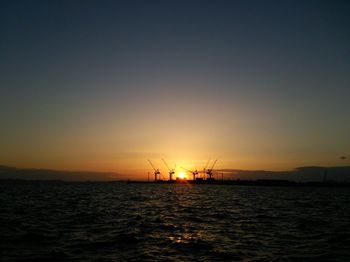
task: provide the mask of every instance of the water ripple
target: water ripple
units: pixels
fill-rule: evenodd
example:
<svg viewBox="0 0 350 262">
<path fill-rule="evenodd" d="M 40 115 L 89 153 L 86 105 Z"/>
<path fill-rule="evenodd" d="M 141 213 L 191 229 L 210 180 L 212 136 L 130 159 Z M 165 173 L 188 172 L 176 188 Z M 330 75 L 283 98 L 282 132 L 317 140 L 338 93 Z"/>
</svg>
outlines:
<svg viewBox="0 0 350 262">
<path fill-rule="evenodd" d="M 350 261 L 350 253 L 348 249 L 350 245 L 350 193 L 348 189 L 314 188 L 241 187 L 237 186 L 129 184 L 116 183 L 27 183 L 12 184 L 0 183 L 0 254 L 3 261 L 172 261 Z"/>
</svg>

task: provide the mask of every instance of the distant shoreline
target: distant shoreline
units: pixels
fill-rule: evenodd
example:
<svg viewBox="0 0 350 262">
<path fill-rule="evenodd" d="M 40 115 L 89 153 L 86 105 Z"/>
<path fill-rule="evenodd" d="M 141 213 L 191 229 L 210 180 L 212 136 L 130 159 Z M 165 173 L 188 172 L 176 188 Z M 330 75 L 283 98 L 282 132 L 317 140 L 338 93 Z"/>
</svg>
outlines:
<svg viewBox="0 0 350 262">
<path fill-rule="evenodd" d="M 325 181 L 325 182 L 312 181 L 310 182 L 297 182 L 286 180 L 272 180 L 268 179 L 248 180 L 213 180 L 209 181 L 203 180 L 199 181 L 187 180 L 176 181 L 176 180 L 169 181 L 169 180 L 152 181 L 136 180 L 122 180 L 102 181 L 94 180 L 76 181 L 54 180 L 43 180 L 21 179 L 0 179 L 0 184 L 69 184 L 74 183 L 78 184 L 80 183 L 84 184 L 91 183 L 97 183 L 110 184 L 114 183 L 133 184 L 144 184 L 167 185 L 187 185 L 185 184 L 194 185 L 227 185 L 250 186 L 256 186 L 279 187 L 350 187 L 350 182 Z"/>
<path fill-rule="evenodd" d="M 169 181 L 144 181 L 130 180 L 126 183 L 139 183 L 146 184 L 144 183 L 157 184 L 183 184 L 206 185 L 231 185 L 254 186 L 268 186 L 291 187 L 350 187 L 350 182 L 342 182 L 330 181 L 320 182 L 316 181 L 304 182 L 298 182 L 286 180 L 261 179 L 260 179 L 256 180 L 214 180 L 206 181 L 208 180 L 196 181 L 192 180 L 176 181 L 177 180 Z"/>
</svg>

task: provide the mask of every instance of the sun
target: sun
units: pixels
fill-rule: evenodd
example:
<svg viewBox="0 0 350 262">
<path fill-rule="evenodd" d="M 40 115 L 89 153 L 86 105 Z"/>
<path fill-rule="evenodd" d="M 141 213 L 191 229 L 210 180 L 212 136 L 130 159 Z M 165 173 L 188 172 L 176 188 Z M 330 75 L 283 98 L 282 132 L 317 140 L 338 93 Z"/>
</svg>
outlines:
<svg viewBox="0 0 350 262">
<path fill-rule="evenodd" d="M 180 180 L 181 179 L 185 179 L 186 176 L 184 172 L 180 172 L 179 175 Z"/>
</svg>

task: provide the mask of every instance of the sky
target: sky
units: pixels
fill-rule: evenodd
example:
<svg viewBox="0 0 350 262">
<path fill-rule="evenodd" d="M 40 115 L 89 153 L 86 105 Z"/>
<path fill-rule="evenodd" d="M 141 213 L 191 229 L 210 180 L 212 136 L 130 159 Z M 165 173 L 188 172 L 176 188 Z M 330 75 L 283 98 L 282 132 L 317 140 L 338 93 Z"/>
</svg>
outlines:
<svg viewBox="0 0 350 262">
<path fill-rule="evenodd" d="M 350 102 L 350 1 L 123 1 L 6 1 L 0 0 L 0 163 L 9 166 L 75 170 L 110 171 L 141 177 L 152 170 L 146 159 L 151 159 L 157 167 L 166 170 L 160 158 L 165 158 L 170 166 L 175 165 L 201 169 L 209 159 L 218 159 L 217 168 L 286 170 L 299 166 L 313 165 L 332 166 L 349 164 L 348 160 L 340 160 L 340 156 L 350 156 Z"/>
</svg>

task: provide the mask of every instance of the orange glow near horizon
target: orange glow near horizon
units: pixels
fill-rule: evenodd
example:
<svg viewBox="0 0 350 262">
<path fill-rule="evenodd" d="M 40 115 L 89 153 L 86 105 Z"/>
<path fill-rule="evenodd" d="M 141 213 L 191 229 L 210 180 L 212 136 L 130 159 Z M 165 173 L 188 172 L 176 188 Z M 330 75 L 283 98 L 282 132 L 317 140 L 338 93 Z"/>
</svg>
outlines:
<svg viewBox="0 0 350 262">
<path fill-rule="evenodd" d="M 154 1 L 150 4 L 109 1 L 77 1 L 79 8 L 72 8 L 70 1 L 57 1 L 59 6 L 26 1 L 29 9 L 13 1 L 1 1 L 0 79 L 1 92 L 0 117 L 0 176 L 2 175 L 1 166 L 23 168 L 94 173 L 102 179 L 109 178 L 137 180 L 148 180 L 148 174 L 160 173 L 160 179 L 169 179 L 169 172 L 175 171 L 173 180 L 183 171 L 186 179 L 193 180 L 192 171 L 198 170 L 201 176 L 209 158 L 208 168 L 218 159 L 213 170 L 247 170 L 288 171 L 298 167 L 311 166 L 350 166 L 350 108 L 348 100 L 350 93 L 349 36 L 349 29 L 350 17 L 347 13 L 349 6 L 348 1 L 331 1 L 313 6 L 319 16 L 302 15 L 303 20 L 295 18 L 310 8 L 309 4 L 298 4 L 289 13 L 284 5 L 270 4 L 256 8 L 257 16 L 249 17 L 253 8 L 241 1 L 229 1 L 202 3 Z M 318 29 L 314 35 L 305 29 L 310 27 Z M 286 45 L 284 40 L 292 36 L 293 41 Z M 314 43 L 320 43 L 325 42 L 316 49 Z M 280 24 L 282 12 L 285 20 Z M 146 160 L 152 160 L 154 168 Z"/>
</svg>

